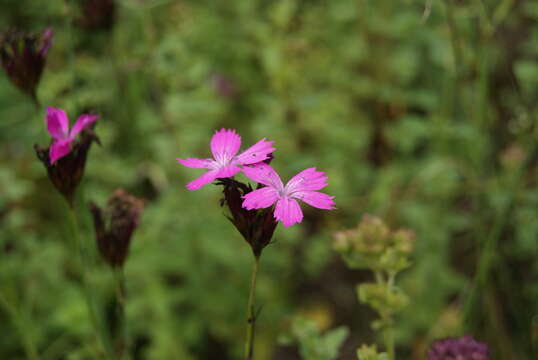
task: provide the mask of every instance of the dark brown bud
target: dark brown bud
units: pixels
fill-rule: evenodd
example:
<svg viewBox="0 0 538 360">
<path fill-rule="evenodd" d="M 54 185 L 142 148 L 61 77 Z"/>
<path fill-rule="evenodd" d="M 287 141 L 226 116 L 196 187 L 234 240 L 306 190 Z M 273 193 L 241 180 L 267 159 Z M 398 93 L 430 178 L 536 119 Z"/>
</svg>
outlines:
<svg viewBox="0 0 538 360">
<path fill-rule="evenodd" d="M 52 39 L 54 34 L 52 28 L 48 28 L 39 34 L 33 34 L 21 32 L 14 30 L 7 31 L 0 42 L 0 60 L 3 67 L 10 80 L 13 84 L 32 98 L 37 104 L 36 90 L 42 74 L 46 61 L 46 57 L 52 44 Z"/>
<path fill-rule="evenodd" d="M 94 140 L 99 143 L 99 140 L 92 130 L 87 129 L 82 132 L 79 140 L 73 143 L 70 153 L 56 161 L 57 162 L 52 165 L 49 156 L 49 147 L 46 148 L 34 145 L 37 156 L 46 167 L 49 178 L 58 191 L 62 194 L 71 206 L 73 206 L 75 191 L 83 177 L 87 154 Z"/>
<path fill-rule="evenodd" d="M 116 16 L 116 5 L 114 0 L 81 0 L 81 16 L 78 20 L 78 24 L 82 27 L 88 30 L 110 30 L 114 24 Z"/>
<path fill-rule="evenodd" d="M 231 79 L 221 74 L 214 74 L 211 79 L 212 84 L 215 91 L 218 95 L 224 98 L 233 98 L 237 93 L 236 85 Z"/>
<path fill-rule="evenodd" d="M 107 207 L 103 210 L 93 203 L 89 205 L 93 218 L 98 248 L 102 258 L 106 262 L 112 267 L 122 267 L 128 255 L 129 247 L 132 235 L 139 223 L 139 219 L 144 207 L 144 202 L 121 189 L 117 189 L 113 194 L 107 203 Z"/>
<path fill-rule="evenodd" d="M 227 205 L 231 214 L 228 218 L 251 247 L 253 252 L 256 257 L 260 256 L 263 249 L 269 244 L 278 223 L 274 220 L 272 207 L 265 209 L 248 210 L 242 207 L 243 197 L 253 190 L 251 186 L 235 180 L 227 178 L 225 179 L 220 179 L 218 184 L 224 186 L 223 192 L 224 196 L 222 203 Z"/>
</svg>

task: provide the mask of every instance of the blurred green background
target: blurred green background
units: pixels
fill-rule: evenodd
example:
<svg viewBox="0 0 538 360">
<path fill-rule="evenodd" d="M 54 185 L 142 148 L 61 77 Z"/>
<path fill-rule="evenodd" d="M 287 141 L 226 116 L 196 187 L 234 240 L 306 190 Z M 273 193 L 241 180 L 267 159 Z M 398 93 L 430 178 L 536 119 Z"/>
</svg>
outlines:
<svg viewBox="0 0 538 360">
<path fill-rule="evenodd" d="M 116 0 L 114 12 L 86 14 L 81 1 L 1 0 L 0 30 L 15 27 L 34 32 L 50 26 L 56 33 L 38 91 L 39 108 L 0 74 L 0 101 L 0 359 L 26 359 L 28 344 L 35 347 L 40 359 L 92 359 L 94 339 L 76 277 L 64 202 L 52 186 L 32 147 L 50 142 L 44 123 L 45 106 L 65 107 L 72 121 L 81 112 L 92 110 L 103 115 L 95 130 L 103 143 L 90 151 L 79 204 L 86 241 L 94 241 L 86 203 L 92 200 L 102 205 L 115 188 L 122 187 L 147 200 L 126 267 L 128 295 L 127 312 L 133 359 L 241 359 L 251 259 L 250 248 L 224 216 L 219 203 L 222 189 L 211 185 L 191 193 L 183 186 L 200 173 L 176 164 L 175 157 L 207 157 L 210 135 L 221 127 L 238 129 L 245 147 L 263 137 L 276 141 L 277 151 L 273 165 L 285 179 L 312 165 L 329 174 L 327 193 L 335 195 L 338 209 L 330 212 L 304 207 L 305 218 L 302 224 L 285 229 L 280 225 L 263 256 L 257 298 L 263 309 L 258 323 L 256 360 L 299 360 L 297 346 L 278 344 L 298 314 L 315 319 L 322 330 L 347 325 L 350 333 L 341 350 L 340 359 L 354 359 L 357 345 L 376 341 L 369 325 L 374 313 L 356 300 L 355 284 L 369 278 L 369 272 L 348 270 L 331 246 L 331 233 L 355 225 L 365 213 L 379 215 L 389 224 L 413 229 L 418 236 L 413 266 L 400 279 L 412 301 L 397 322 L 398 359 L 423 359 L 426 346 L 435 338 L 469 333 L 491 345 L 494 359 L 517 360 L 538 359 L 538 163 L 536 119 L 538 115 L 538 1 L 527 0 L 273 0 Z M 106 294 L 109 274 L 104 264 L 95 261 L 91 277 L 97 294 Z"/>
</svg>

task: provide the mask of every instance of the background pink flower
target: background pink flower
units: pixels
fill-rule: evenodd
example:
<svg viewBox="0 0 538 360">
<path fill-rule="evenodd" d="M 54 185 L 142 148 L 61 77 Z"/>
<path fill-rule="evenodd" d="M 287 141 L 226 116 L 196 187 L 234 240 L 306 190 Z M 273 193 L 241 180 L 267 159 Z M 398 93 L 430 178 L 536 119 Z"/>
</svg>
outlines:
<svg viewBox="0 0 538 360">
<path fill-rule="evenodd" d="M 273 141 L 268 141 L 264 138 L 237 156 L 241 143 L 241 138 L 234 130 L 228 129 L 222 129 L 214 134 L 210 142 L 210 146 L 213 157 L 212 159 L 199 159 L 195 158 L 179 159 L 175 159 L 180 163 L 185 166 L 192 168 L 201 168 L 210 169 L 205 174 L 189 183 L 186 187 L 190 190 L 196 190 L 218 178 L 226 178 L 231 177 L 238 173 L 242 169 L 238 166 L 254 164 L 267 159 L 272 152 L 276 150 L 272 145 Z"/>
<path fill-rule="evenodd" d="M 318 171 L 314 168 L 310 168 L 302 171 L 296 175 L 284 186 L 278 174 L 267 164 L 262 163 L 251 166 L 243 168 L 243 173 L 252 180 L 265 185 L 265 187 L 251 192 L 244 196 L 243 207 L 249 210 L 262 208 L 266 208 L 276 203 L 274 214 L 275 219 L 282 222 L 287 227 L 302 221 L 303 215 L 300 205 L 296 200 L 300 200 L 316 208 L 330 210 L 335 209 L 334 197 L 317 191 L 321 189 L 327 185 L 327 176 L 322 172 Z"/>
<path fill-rule="evenodd" d="M 48 131 L 53 138 L 53 142 L 50 147 L 49 152 L 49 159 L 52 165 L 58 160 L 70 153 L 72 147 L 72 143 L 76 138 L 79 133 L 92 124 L 99 118 L 99 115 L 84 114 L 79 117 L 69 132 L 69 121 L 67 115 L 64 110 L 51 107 L 48 107 L 45 119 Z"/>
</svg>

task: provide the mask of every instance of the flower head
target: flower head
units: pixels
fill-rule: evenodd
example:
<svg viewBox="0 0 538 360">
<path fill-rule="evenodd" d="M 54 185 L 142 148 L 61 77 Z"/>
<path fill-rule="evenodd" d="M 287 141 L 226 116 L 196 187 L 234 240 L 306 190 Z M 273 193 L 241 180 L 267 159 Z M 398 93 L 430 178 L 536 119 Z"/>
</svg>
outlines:
<svg viewBox="0 0 538 360">
<path fill-rule="evenodd" d="M 199 159 L 195 158 L 181 159 L 176 159 L 179 163 L 190 168 L 200 168 L 209 170 L 205 174 L 186 185 L 189 190 L 196 190 L 218 178 L 227 178 L 236 175 L 242 169 L 238 166 L 254 164 L 266 160 L 275 149 L 272 145 L 273 141 L 268 141 L 264 138 L 243 152 L 237 155 L 241 145 L 241 138 L 234 130 L 222 129 L 214 134 L 210 142 L 210 146 L 213 158 L 209 159 Z"/>
<path fill-rule="evenodd" d="M 99 143 L 98 137 L 88 128 L 94 123 L 98 116 L 94 115 L 81 115 L 70 132 L 68 128 L 68 120 L 64 110 L 49 108 L 46 118 L 47 127 L 49 132 L 53 138 L 52 143 L 48 148 L 35 145 L 34 147 L 38 157 L 46 167 L 50 180 L 61 194 L 66 198 L 70 205 L 73 205 L 74 193 L 83 176 L 87 154 L 94 140 Z M 76 142 L 77 134 L 80 139 Z"/>
<path fill-rule="evenodd" d="M 50 163 L 55 164 L 58 160 L 71 152 L 72 148 L 72 144 L 76 139 L 78 134 L 85 129 L 93 124 L 97 120 L 99 116 L 97 115 L 84 114 L 79 117 L 71 129 L 69 131 L 69 121 L 67 115 L 64 110 L 51 107 L 48 107 L 45 119 L 48 131 L 53 139 L 49 152 Z"/>
<path fill-rule="evenodd" d="M 243 196 L 253 191 L 251 186 L 233 179 L 228 179 L 224 178 L 218 183 L 223 186 L 224 200 L 220 203 L 227 206 L 231 212 L 228 218 L 251 247 L 255 256 L 260 256 L 263 249 L 269 244 L 278 223 L 275 220 L 271 213 L 270 209 L 258 209 L 248 210 L 242 207 Z"/>
<path fill-rule="evenodd" d="M 245 195 L 242 206 L 248 210 L 266 208 L 271 206 L 276 203 L 274 213 L 274 217 L 277 221 L 281 221 L 285 227 L 301 222 L 303 218 L 303 214 L 300 206 L 297 200 L 300 200 L 316 208 L 330 210 L 335 209 L 334 197 L 317 191 L 327 186 L 327 176 L 322 172 L 318 171 L 314 168 L 310 168 L 302 171 L 296 175 L 285 185 L 283 183 L 278 174 L 268 165 L 264 163 L 261 163 L 251 166 L 244 167 L 243 172 L 250 179 L 266 186 L 256 190 Z"/>
<path fill-rule="evenodd" d="M 40 34 L 32 34 L 11 30 L 7 31 L 0 42 L 0 61 L 9 78 L 14 85 L 27 94 L 37 103 L 36 89 L 41 77 L 45 64 L 47 55 L 52 43 L 52 39 L 54 34 L 52 28 L 47 28 Z"/>
<path fill-rule="evenodd" d="M 476 341 L 473 337 L 467 335 L 459 338 L 447 338 L 434 342 L 428 352 L 428 360 L 489 360 L 489 351 L 487 345 Z"/>
<path fill-rule="evenodd" d="M 144 206 L 143 201 L 131 195 L 122 189 L 118 189 L 113 194 L 109 200 L 106 209 L 103 210 L 93 203 L 90 206 L 93 217 L 97 243 L 99 251 L 103 259 L 112 267 L 122 267 L 127 257 L 132 234 L 139 224 L 139 219 Z"/>
</svg>

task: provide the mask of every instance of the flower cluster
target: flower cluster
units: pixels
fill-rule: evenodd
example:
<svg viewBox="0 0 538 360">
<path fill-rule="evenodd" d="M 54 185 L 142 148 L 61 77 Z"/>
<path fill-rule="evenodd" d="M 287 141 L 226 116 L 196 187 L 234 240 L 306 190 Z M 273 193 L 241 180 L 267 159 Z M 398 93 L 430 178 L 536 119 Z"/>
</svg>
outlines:
<svg viewBox="0 0 538 360">
<path fill-rule="evenodd" d="M 54 34 L 52 29 L 48 28 L 39 34 L 33 34 L 25 33 L 14 30 L 7 31 L 0 42 L 0 58 L 1 64 L 12 83 L 21 90 L 28 95 L 37 103 L 36 89 L 41 77 L 45 64 L 47 55 L 52 43 L 52 39 Z"/>
<path fill-rule="evenodd" d="M 274 205 L 274 218 L 287 227 L 302 221 L 303 214 L 297 200 L 300 200 L 312 206 L 322 209 L 334 209 L 333 197 L 317 191 L 327 186 L 327 176 L 314 168 L 304 170 L 296 175 L 285 185 L 274 169 L 265 162 L 276 149 L 272 146 L 273 142 L 262 139 L 242 153 L 238 154 L 241 143 L 241 137 L 233 130 L 222 129 L 213 136 L 210 143 L 211 151 L 213 155 L 213 159 L 176 159 L 182 164 L 191 168 L 205 168 L 210 170 L 186 186 L 190 190 L 195 190 L 217 179 L 230 178 L 242 171 L 246 177 L 260 184 L 259 188 L 248 192 L 243 197 L 242 207 L 249 210 L 269 208 Z"/>
<path fill-rule="evenodd" d="M 447 338 L 434 342 L 428 352 L 427 360 L 489 360 L 489 351 L 487 345 L 476 341 L 473 337 L 468 335 L 458 338 Z"/>
<path fill-rule="evenodd" d="M 405 269 L 410 265 L 409 256 L 413 251 L 415 238 L 414 233 L 406 229 L 399 229 L 392 232 L 385 223 L 378 217 L 366 215 L 355 228 L 338 232 L 334 234 L 334 247 L 341 254 L 348 265 L 353 268 L 366 268 L 375 271 L 383 271 L 389 273 L 397 273 Z"/>
<path fill-rule="evenodd" d="M 278 222 L 282 222 L 286 228 L 302 221 L 303 215 L 298 200 L 317 208 L 330 210 L 334 208 L 333 197 L 317 191 L 327 186 L 327 176 L 314 168 L 303 170 L 284 184 L 278 174 L 269 164 L 273 157 L 274 148 L 273 142 L 262 139 L 239 154 L 241 143 L 241 138 L 234 130 L 222 129 L 214 134 L 210 142 L 212 158 L 202 159 L 193 158 L 177 159 L 179 163 L 190 168 L 197 168 L 209 170 L 200 177 L 187 184 L 188 190 L 196 190 L 213 181 L 218 180 L 217 184 L 224 186 L 224 196 L 223 203 L 227 205 L 231 214 L 230 219 L 235 226 L 252 248 L 255 255 L 259 256 L 263 248 L 269 243 Z M 257 183 L 255 188 L 233 178 L 241 172 L 249 179 Z"/>
</svg>

